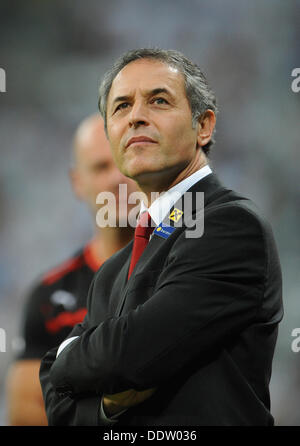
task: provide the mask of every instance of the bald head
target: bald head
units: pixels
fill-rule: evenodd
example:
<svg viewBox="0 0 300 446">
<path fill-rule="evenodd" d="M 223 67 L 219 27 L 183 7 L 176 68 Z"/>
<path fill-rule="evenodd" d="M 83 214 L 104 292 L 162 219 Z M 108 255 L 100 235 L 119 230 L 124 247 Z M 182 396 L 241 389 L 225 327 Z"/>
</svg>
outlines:
<svg viewBox="0 0 300 446">
<path fill-rule="evenodd" d="M 127 184 L 129 193 L 136 190 L 136 186 L 134 182 L 121 173 L 114 162 L 109 143 L 105 134 L 103 118 L 99 115 L 92 115 L 81 122 L 75 133 L 73 143 L 73 165 L 70 172 L 71 179 L 74 191 L 78 198 L 86 202 L 95 215 L 100 206 L 96 204 L 96 198 L 99 193 L 105 191 L 112 192 L 117 198 L 119 189 L 119 184 Z"/>
<path fill-rule="evenodd" d="M 88 153 L 95 150 L 99 150 L 107 152 L 110 151 L 109 143 L 105 134 L 104 127 L 104 122 L 101 116 L 97 114 L 88 117 L 81 122 L 76 131 L 74 136 L 73 145 L 73 162 L 76 167 L 79 167 L 81 163 L 85 161 L 85 157 L 89 156 Z"/>
</svg>

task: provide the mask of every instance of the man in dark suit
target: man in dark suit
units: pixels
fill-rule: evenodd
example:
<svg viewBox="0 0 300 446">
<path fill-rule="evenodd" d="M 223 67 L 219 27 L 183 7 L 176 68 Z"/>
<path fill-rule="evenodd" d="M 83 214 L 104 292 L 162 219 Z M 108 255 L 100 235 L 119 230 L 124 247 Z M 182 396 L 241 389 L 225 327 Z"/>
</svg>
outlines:
<svg viewBox="0 0 300 446">
<path fill-rule="evenodd" d="M 115 161 L 122 172 L 135 180 L 145 195 L 134 240 L 106 261 L 95 277 L 89 292 L 88 313 L 82 324 L 77 325 L 62 346 L 47 353 L 42 362 L 40 376 L 49 422 L 55 425 L 96 425 L 117 423 L 124 425 L 272 425 L 274 421 L 270 411 L 269 380 L 279 321 L 282 317 L 281 270 L 271 228 L 251 201 L 224 187 L 208 165 L 207 154 L 212 144 L 217 110 L 215 98 L 199 68 L 176 51 L 142 49 L 126 53 L 105 77 L 100 88 L 100 106 Z M 160 192 L 156 199 L 152 192 Z"/>
</svg>

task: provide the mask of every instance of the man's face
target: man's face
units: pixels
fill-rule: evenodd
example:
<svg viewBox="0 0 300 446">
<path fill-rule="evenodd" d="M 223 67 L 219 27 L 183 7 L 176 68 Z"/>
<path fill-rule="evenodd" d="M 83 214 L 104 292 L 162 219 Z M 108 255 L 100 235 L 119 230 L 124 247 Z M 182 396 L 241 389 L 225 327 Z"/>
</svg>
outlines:
<svg viewBox="0 0 300 446">
<path fill-rule="evenodd" d="M 136 184 L 120 172 L 113 159 L 109 144 L 104 132 L 103 124 L 101 122 L 100 118 L 93 119 L 86 124 L 77 137 L 77 144 L 75 156 L 76 160 L 76 165 L 72 172 L 72 178 L 73 186 L 78 197 L 87 203 L 95 215 L 100 206 L 96 202 L 96 198 L 100 192 L 111 192 L 115 195 L 117 206 L 119 201 L 119 184 L 127 184 L 128 195 L 132 192 L 136 190 Z M 122 209 L 127 209 L 127 199 L 123 204 Z M 118 206 L 117 208 L 117 216 L 118 214 Z"/>
<path fill-rule="evenodd" d="M 165 177 L 167 182 L 184 169 L 195 158 L 197 149 L 197 127 L 192 129 L 192 116 L 190 106 L 186 96 L 183 75 L 177 70 L 161 62 L 147 59 L 131 62 L 120 71 L 114 80 L 108 97 L 107 108 L 107 122 L 108 136 L 116 163 L 121 171 L 141 184 L 148 179 L 156 176 Z"/>
</svg>

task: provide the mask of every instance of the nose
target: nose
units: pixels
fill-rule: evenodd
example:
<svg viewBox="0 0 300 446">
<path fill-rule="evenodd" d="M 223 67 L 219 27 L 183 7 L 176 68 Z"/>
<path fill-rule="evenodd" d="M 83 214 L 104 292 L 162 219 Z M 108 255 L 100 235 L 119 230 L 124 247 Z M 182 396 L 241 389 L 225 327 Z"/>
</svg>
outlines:
<svg viewBox="0 0 300 446">
<path fill-rule="evenodd" d="M 147 111 L 146 106 L 143 102 L 139 101 L 136 101 L 132 106 L 129 117 L 129 126 L 135 128 L 139 127 L 140 126 L 146 126 L 149 124 Z"/>
</svg>

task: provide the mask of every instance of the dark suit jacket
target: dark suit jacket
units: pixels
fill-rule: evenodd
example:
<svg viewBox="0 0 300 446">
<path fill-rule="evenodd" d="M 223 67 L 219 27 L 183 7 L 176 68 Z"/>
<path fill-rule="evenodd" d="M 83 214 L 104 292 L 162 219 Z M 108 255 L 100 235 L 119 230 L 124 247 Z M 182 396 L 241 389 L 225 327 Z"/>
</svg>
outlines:
<svg viewBox="0 0 300 446">
<path fill-rule="evenodd" d="M 132 248 L 132 242 L 105 262 L 96 275 L 90 289 L 88 300 L 88 313 L 83 323 L 76 326 L 70 336 L 81 335 L 55 359 L 56 349 L 47 353 L 42 362 L 40 376 L 49 422 L 55 425 L 99 425 L 99 410 L 101 395 L 116 393 L 132 388 L 139 390 L 157 387 L 157 391 L 151 398 L 123 414 L 119 421 L 119 425 L 192 425 L 196 426 L 239 425 L 273 425 L 273 418 L 270 411 L 269 382 L 278 326 L 282 316 L 281 270 L 271 228 L 251 201 L 222 186 L 213 173 L 190 188 L 193 197 L 192 218 L 201 217 L 201 210 L 196 202 L 196 192 L 204 192 L 204 234 L 197 238 L 186 238 L 186 225 L 176 228 L 168 238 L 161 238 L 155 232 L 129 280 L 127 278 Z M 163 222 L 175 225 L 168 215 Z"/>
</svg>

